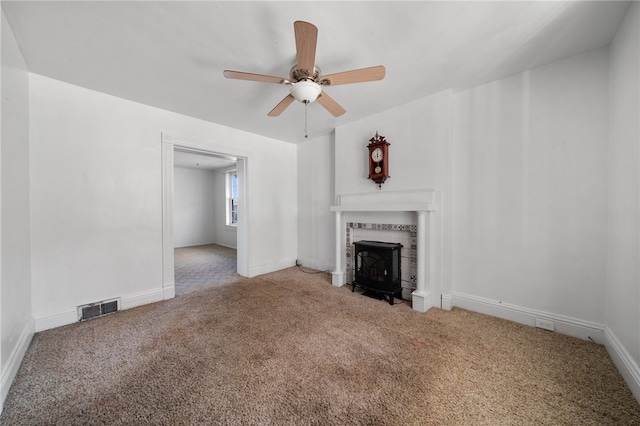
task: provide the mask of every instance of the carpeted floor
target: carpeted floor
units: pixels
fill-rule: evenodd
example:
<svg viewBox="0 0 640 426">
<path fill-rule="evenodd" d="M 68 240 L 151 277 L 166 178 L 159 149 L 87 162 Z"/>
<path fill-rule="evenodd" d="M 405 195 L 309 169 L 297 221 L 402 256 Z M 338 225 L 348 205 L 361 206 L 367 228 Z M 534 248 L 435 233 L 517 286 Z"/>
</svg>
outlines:
<svg viewBox="0 0 640 426">
<path fill-rule="evenodd" d="M 512 425 L 640 425 L 640 407 L 612 364 L 603 346 L 456 308 L 451 311 L 432 309 L 423 314 L 412 311 L 409 303 L 393 305 L 352 292 L 348 286 L 333 288 L 328 274 L 307 274 L 294 268 L 218 287 L 194 291 L 181 297 L 36 334 L 6 400 L 1 425 Z"/>
<path fill-rule="evenodd" d="M 215 244 L 208 244 L 199 246 L 183 247 L 174 249 L 174 272 L 176 297 L 182 295 L 209 287 L 223 285 L 243 279 L 237 272 L 237 250 Z"/>
</svg>

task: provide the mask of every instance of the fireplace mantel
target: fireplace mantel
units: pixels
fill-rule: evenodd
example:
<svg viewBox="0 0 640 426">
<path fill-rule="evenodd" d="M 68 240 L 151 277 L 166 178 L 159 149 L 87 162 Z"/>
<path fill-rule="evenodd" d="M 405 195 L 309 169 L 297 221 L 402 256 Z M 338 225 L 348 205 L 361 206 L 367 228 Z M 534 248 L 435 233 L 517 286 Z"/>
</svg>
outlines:
<svg viewBox="0 0 640 426">
<path fill-rule="evenodd" d="M 332 285 L 341 286 L 345 284 L 344 260 L 342 231 L 343 225 L 342 212 L 415 212 L 417 216 L 417 278 L 416 289 L 412 294 L 412 306 L 414 310 L 424 312 L 433 306 L 431 295 L 433 286 L 433 279 L 430 278 L 431 272 L 429 265 L 434 265 L 436 243 L 433 237 L 432 213 L 437 210 L 438 191 L 430 189 L 420 189 L 416 190 L 391 191 L 341 195 L 337 197 L 337 205 L 329 207 L 331 211 L 335 212 L 336 242 L 336 265 L 332 277 Z"/>
<path fill-rule="evenodd" d="M 430 189 L 423 189 L 419 190 L 414 190 L 383 192 L 375 192 L 355 194 L 348 194 L 337 196 L 337 205 L 330 207 L 330 210 L 336 212 L 358 211 L 367 212 L 390 212 L 431 211 L 435 210 L 435 202 L 437 191 Z"/>
</svg>

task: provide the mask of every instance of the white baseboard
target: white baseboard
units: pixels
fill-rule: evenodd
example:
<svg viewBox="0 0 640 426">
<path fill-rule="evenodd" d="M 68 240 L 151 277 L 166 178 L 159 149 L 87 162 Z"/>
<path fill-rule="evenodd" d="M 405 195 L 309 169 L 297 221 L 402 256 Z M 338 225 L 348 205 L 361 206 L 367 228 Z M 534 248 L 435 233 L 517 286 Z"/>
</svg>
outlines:
<svg viewBox="0 0 640 426">
<path fill-rule="evenodd" d="M 130 309 L 139 306 L 148 304 L 153 303 L 164 300 L 164 295 L 163 288 L 159 290 L 154 290 L 142 292 L 127 296 L 121 298 L 122 302 L 121 310 Z"/>
<path fill-rule="evenodd" d="M 252 278 L 261 275 L 277 271 L 295 266 L 295 259 L 275 263 L 250 266 L 248 269 L 248 278 Z"/>
<path fill-rule="evenodd" d="M 569 317 L 510 304 L 475 296 L 455 292 L 451 294 L 452 300 L 452 306 L 456 306 L 462 308 L 531 326 L 535 326 L 537 319 L 554 322 L 556 332 L 585 340 L 593 341 L 599 344 L 605 344 L 604 325 Z"/>
<path fill-rule="evenodd" d="M 345 273 L 343 272 L 337 272 L 333 271 L 332 273 L 331 271 L 332 277 L 332 285 L 338 287 L 340 287 L 346 284 L 345 279 Z"/>
<path fill-rule="evenodd" d="M 237 246 L 227 244 L 220 242 L 214 242 L 213 244 L 228 248 L 230 249 L 237 250 Z"/>
<path fill-rule="evenodd" d="M 175 283 L 170 283 L 169 285 L 165 285 L 163 288 L 163 300 L 167 300 L 170 299 L 175 298 Z"/>
<path fill-rule="evenodd" d="M 453 305 L 452 304 L 452 295 L 450 294 L 442 294 L 441 297 L 441 308 L 445 310 L 451 310 Z"/>
<path fill-rule="evenodd" d="M 72 309 L 40 317 L 35 317 L 35 331 L 39 332 L 55 328 L 73 323 L 78 321 L 78 316 L 77 307 L 72 308 Z"/>
<path fill-rule="evenodd" d="M 621 375 L 629 387 L 638 402 L 640 402 L 640 368 L 620 341 L 612 330 L 607 327 L 605 330 L 605 335 L 606 339 L 605 346 L 608 352 Z"/>
<path fill-rule="evenodd" d="M 423 313 L 430 309 L 433 305 L 430 292 L 420 291 L 416 290 L 411 293 L 412 299 L 412 309 L 419 312 Z"/>
<path fill-rule="evenodd" d="M 15 346 L 12 350 L 7 363 L 0 376 L 0 412 L 2 412 L 3 405 L 6 397 L 13 382 L 26 352 L 29 346 L 35 331 L 35 324 L 33 319 L 26 324 L 21 333 Z"/>
<path fill-rule="evenodd" d="M 299 259 L 302 268 L 306 268 L 313 269 L 319 271 L 324 271 L 329 273 L 334 270 L 334 265 L 323 262 L 320 262 L 308 259 Z"/>
<path fill-rule="evenodd" d="M 215 244 L 219 244 L 213 241 L 209 241 L 211 242 L 204 242 L 190 243 L 178 245 L 174 245 L 175 250 L 176 249 L 181 248 L 196 247 L 201 246 Z"/>
<path fill-rule="evenodd" d="M 35 332 L 38 332 L 78 322 L 78 315 L 77 306 L 73 308 L 44 316 L 35 318 Z M 130 309 L 139 306 L 164 300 L 166 292 L 164 288 L 159 290 L 153 290 L 120 297 L 121 303 L 120 310 Z"/>
</svg>

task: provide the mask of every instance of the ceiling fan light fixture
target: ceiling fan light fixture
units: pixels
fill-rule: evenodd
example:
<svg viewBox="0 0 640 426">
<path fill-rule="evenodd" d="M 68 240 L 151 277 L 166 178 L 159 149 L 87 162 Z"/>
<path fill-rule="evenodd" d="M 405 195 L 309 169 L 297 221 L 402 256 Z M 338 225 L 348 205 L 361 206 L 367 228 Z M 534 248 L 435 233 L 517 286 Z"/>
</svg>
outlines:
<svg viewBox="0 0 640 426">
<path fill-rule="evenodd" d="M 381 80 L 385 77 L 385 69 L 383 65 L 335 73 L 323 76 L 320 69 L 315 65 L 318 29 L 313 24 L 302 21 L 294 21 L 294 30 L 296 49 L 296 63 L 291 67 L 288 78 L 284 78 L 267 75 L 228 70 L 223 71 L 224 78 L 290 85 L 290 93 L 275 106 L 267 115 L 271 117 L 277 117 L 296 100 L 306 105 L 317 100 L 320 105 L 336 118 L 347 112 L 324 91 L 321 86 L 332 86 Z"/>
<path fill-rule="evenodd" d="M 315 101 L 320 94 L 322 90 L 320 85 L 311 80 L 302 80 L 293 84 L 290 91 L 291 95 L 298 101 L 304 103 L 311 103 Z"/>
</svg>

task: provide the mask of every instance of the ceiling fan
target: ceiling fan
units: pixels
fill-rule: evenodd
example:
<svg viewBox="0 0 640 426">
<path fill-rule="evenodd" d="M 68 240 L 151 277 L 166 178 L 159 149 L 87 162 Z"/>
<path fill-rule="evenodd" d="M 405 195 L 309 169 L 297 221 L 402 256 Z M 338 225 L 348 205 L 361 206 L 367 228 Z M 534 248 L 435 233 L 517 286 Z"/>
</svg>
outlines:
<svg viewBox="0 0 640 426">
<path fill-rule="evenodd" d="M 331 86 L 381 80 L 385 77 L 385 66 L 378 66 L 336 73 L 323 76 L 315 63 L 316 50 L 318 29 L 313 24 L 302 21 L 295 21 L 294 28 L 297 55 L 296 56 L 297 64 L 292 67 L 287 78 L 229 70 L 225 70 L 223 74 L 227 78 L 288 85 L 291 86 L 289 94 L 269 112 L 267 116 L 274 117 L 278 116 L 295 100 L 307 104 L 317 101 L 330 113 L 337 118 L 347 111 L 342 107 L 323 90 L 322 86 Z"/>
</svg>

